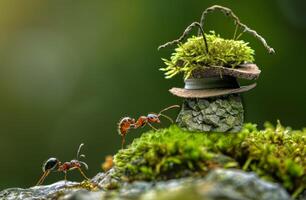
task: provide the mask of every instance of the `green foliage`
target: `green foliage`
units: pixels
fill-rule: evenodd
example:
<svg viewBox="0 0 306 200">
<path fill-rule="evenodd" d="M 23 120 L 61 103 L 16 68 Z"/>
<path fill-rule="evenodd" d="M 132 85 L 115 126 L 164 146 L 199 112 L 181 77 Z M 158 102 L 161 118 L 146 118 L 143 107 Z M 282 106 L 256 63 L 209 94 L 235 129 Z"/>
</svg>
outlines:
<svg viewBox="0 0 306 200">
<path fill-rule="evenodd" d="M 218 66 L 229 67 L 233 68 L 240 64 L 247 62 L 254 62 L 254 50 L 249 47 L 247 43 L 241 40 L 231 40 L 222 38 L 211 30 L 210 34 L 205 34 L 207 40 L 209 52 L 207 55 L 202 35 L 200 36 L 194 36 L 187 39 L 187 42 L 178 45 L 171 57 L 170 60 L 166 59 L 162 59 L 166 65 L 166 67 L 159 70 L 164 71 L 166 78 L 171 78 L 177 74 L 182 72 L 187 79 L 191 74 L 192 71 L 198 68 Z"/>
<path fill-rule="evenodd" d="M 243 128 L 239 133 L 233 134 L 188 132 L 176 126 L 172 126 L 155 132 L 151 131 L 145 133 L 139 138 L 134 140 L 133 142 L 127 149 L 121 150 L 117 153 L 114 160 L 116 169 L 121 175 L 129 180 L 151 180 L 175 178 L 190 175 L 203 175 L 212 168 L 219 167 L 237 167 L 247 171 L 252 171 L 265 179 L 281 183 L 289 192 L 297 194 L 305 188 L 306 178 L 306 130 L 300 131 L 291 130 L 290 128 L 285 128 L 279 124 L 275 128 L 270 124 L 266 124 L 264 130 L 257 130 L 256 125 L 252 124 L 245 124 Z"/>
</svg>

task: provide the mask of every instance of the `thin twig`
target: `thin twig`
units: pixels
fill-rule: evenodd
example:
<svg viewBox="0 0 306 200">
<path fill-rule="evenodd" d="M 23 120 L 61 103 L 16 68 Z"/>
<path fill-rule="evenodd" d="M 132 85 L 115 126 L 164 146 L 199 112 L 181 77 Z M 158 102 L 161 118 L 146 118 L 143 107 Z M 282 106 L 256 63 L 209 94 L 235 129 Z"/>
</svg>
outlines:
<svg viewBox="0 0 306 200">
<path fill-rule="evenodd" d="M 250 29 L 249 27 L 242 23 L 241 23 L 239 18 L 235 15 L 231 9 L 221 6 L 217 5 L 213 5 L 215 6 L 212 6 L 203 11 L 200 22 L 200 24 L 203 28 L 204 24 L 205 17 L 208 13 L 216 11 L 220 11 L 226 15 L 234 20 L 236 24 L 237 25 L 243 29 L 243 32 L 247 32 L 249 33 L 258 39 L 264 46 L 268 51 L 270 53 L 275 53 L 275 50 L 267 44 L 266 40 L 254 30 Z M 200 29 L 198 33 L 200 36 Z"/>
<path fill-rule="evenodd" d="M 201 33 L 204 40 L 205 47 L 206 51 L 206 53 L 209 53 L 207 41 L 205 36 L 204 31 L 200 23 L 198 22 L 194 22 L 188 26 L 183 33 L 178 39 L 171 41 L 159 46 L 158 49 L 159 51 L 162 48 L 164 48 L 171 45 L 180 43 L 190 32 L 194 27 L 198 27 L 200 32 Z"/>
<path fill-rule="evenodd" d="M 234 33 L 233 38 L 234 41 L 236 39 L 237 29 L 238 29 L 238 25 L 236 24 Z"/>
</svg>

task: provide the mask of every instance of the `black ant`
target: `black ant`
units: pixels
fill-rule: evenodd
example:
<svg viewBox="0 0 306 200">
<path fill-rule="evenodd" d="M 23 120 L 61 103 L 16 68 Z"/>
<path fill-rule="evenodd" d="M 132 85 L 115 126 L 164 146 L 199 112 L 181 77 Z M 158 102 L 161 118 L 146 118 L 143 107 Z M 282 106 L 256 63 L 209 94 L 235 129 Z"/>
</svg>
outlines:
<svg viewBox="0 0 306 200">
<path fill-rule="evenodd" d="M 82 170 L 81 167 L 84 166 L 88 171 L 88 165 L 84 162 L 79 160 L 79 158 L 84 157 L 86 156 L 83 154 L 80 155 L 80 151 L 82 147 L 85 144 L 81 143 L 79 147 L 77 153 L 76 159 L 71 160 L 70 162 L 66 162 L 62 163 L 56 158 L 50 158 L 46 161 L 44 163 L 42 167 L 43 174 L 39 180 L 37 184 L 37 185 L 41 185 L 45 179 L 49 174 L 51 171 L 55 171 L 62 172 L 65 174 L 64 176 L 65 182 L 67 179 L 67 172 L 71 170 L 78 169 L 81 174 L 85 179 L 89 180 L 89 179 Z"/>
</svg>

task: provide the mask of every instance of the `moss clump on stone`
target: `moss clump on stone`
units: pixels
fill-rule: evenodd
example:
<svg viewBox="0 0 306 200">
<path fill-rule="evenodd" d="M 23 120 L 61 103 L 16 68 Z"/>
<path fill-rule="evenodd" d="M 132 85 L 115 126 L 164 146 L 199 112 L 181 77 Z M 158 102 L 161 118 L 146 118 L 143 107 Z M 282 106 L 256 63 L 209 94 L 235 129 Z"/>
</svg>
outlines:
<svg viewBox="0 0 306 200">
<path fill-rule="evenodd" d="M 256 125 L 252 124 L 245 124 L 242 130 L 238 133 L 227 134 L 225 133 L 209 133 L 189 132 L 181 129 L 175 125 L 155 132 L 151 131 L 145 133 L 139 138 L 134 140 L 132 144 L 126 149 L 119 151 L 115 157 L 114 161 L 116 170 L 119 175 L 130 180 L 154 180 L 175 178 L 193 175 L 204 175 L 209 169 L 219 167 L 224 168 L 233 167 L 237 167 L 247 171 L 253 171 L 261 177 L 268 180 L 280 183 L 292 194 L 296 195 L 305 189 L 306 175 L 306 162 L 305 158 L 306 154 L 306 130 L 298 131 L 283 127 L 279 124 L 275 127 L 267 123 L 264 130 L 257 130 Z"/>
<path fill-rule="evenodd" d="M 162 59 L 166 65 L 166 67 L 159 70 L 165 71 L 166 78 L 171 78 L 177 74 L 182 72 L 187 79 L 191 74 L 192 71 L 200 67 L 209 67 L 218 66 L 229 67 L 233 68 L 240 64 L 246 63 L 250 63 L 254 61 L 254 50 L 249 47 L 247 42 L 245 42 L 242 40 L 233 40 L 221 38 L 220 36 L 215 34 L 215 32 L 211 31 L 210 34 L 205 34 L 207 41 L 209 53 L 206 53 L 204 42 L 202 36 L 195 36 L 188 38 L 187 42 L 178 45 L 171 57 L 170 60 L 166 59 Z"/>
</svg>

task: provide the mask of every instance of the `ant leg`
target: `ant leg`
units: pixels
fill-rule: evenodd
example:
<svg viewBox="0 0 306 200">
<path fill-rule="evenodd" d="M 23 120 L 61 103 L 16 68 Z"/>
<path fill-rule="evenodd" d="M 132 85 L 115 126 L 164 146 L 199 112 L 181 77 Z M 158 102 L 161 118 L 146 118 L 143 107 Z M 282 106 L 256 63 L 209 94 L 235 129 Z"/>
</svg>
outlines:
<svg viewBox="0 0 306 200">
<path fill-rule="evenodd" d="M 81 169 L 82 168 L 77 168 L 83 177 L 87 180 L 89 180 L 89 179 Z"/>
<path fill-rule="evenodd" d="M 37 183 L 36 186 L 39 185 L 41 185 L 47 176 L 49 175 L 50 171 L 48 170 L 49 171 L 45 171 Z"/>
<path fill-rule="evenodd" d="M 67 171 L 64 171 L 64 175 L 65 185 L 67 181 Z"/>
<path fill-rule="evenodd" d="M 150 127 L 156 131 L 159 130 L 152 125 L 153 124 L 147 123 Z"/>
<path fill-rule="evenodd" d="M 36 185 L 37 186 L 41 184 L 43 180 L 46 175 L 46 172 L 44 172 L 40 178 Z"/>
<path fill-rule="evenodd" d="M 122 149 L 124 149 L 125 139 L 125 134 L 123 134 L 122 137 L 122 144 L 121 145 Z"/>
</svg>

